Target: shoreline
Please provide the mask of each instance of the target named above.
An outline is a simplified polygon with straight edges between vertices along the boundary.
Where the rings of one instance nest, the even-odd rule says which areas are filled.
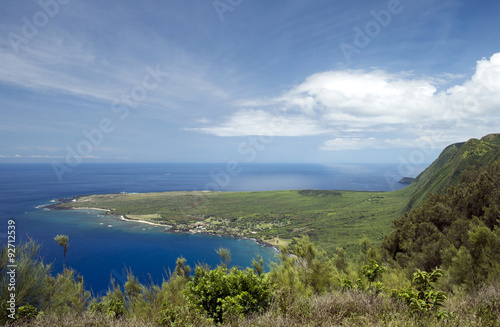
[[[280,252],[279,246],[268,243],[259,239],[231,234],[219,234],[211,232],[201,231],[193,232],[181,230],[171,230],[172,226],[164,224],[154,223],[142,220],[137,220],[126,218],[121,214],[120,219],[121,221],[141,223],[160,227],[164,227],[167,229],[163,232],[170,233],[188,234],[193,235],[200,234],[212,236],[223,237],[228,237],[236,239],[250,240],[261,246],[270,247],[274,249],[275,251]],[[100,209],[103,210],[105,209]]]
[[[75,208],[77,207],[73,207],[69,209],[72,210],[87,210],[102,211],[107,212],[111,211],[109,209],[105,209],[92,207],[83,207]],[[63,210],[65,209],[60,209]]]
[[[164,227],[169,228],[173,227],[172,226],[164,224],[150,222],[142,220],[138,220],[127,218],[126,219],[124,215],[121,215],[120,218],[121,221],[132,222],[134,222],[146,224],[150,225]]]
[[[189,231],[177,230],[173,230],[171,225],[150,222],[142,220],[138,220],[127,218],[123,215],[118,216],[114,215],[118,220],[126,222],[133,222],[155,226],[160,227],[164,227],[167,229],[163,232],[172,233],[193,234],[202,234],[211,236],[226,237],[245,240],[250,240],[261,246],[273,248],[276,252],[280,252],[279,246],[255,238],[230,234],[219,234],[211,232],[199,231],[194,233]],[[90,195],[78,195],[68,198],[55,199],[57,202],[53,204],[46,205],[42,207],[51,210],[93,210],[106,212],[110,212],[112,210],[108,209],[89,207],[76,207],[62,208],[58,205],[65,203],[76,202],[78,199]]]

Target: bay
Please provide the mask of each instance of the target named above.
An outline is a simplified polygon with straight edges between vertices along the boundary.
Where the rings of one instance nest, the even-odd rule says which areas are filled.
[[[220,262],[215,250],[220,247],[230,248],[232,255],[232,266],[249,267],[252,260],[258,253],[268,263],[274,260],[276,251],[249,240],[203,235],[174,234],[166,232],[164,228],[137,223],[124,222],[95,210],[47,211],[40,207],[56,199],[85,194],[99,194],[125,192],[132,193],[175,191],[189,191],[209,189],[220,191],[254,191],[300,189],[317,189],[375,191],[389,191],[405,187],[397,182],[400,177],[397,165],[330,165],[308,164],[242,164],[231,167],[224,163],[149,163],[145,164],[133,163],[121,164],[81,164],[59,179],[51,164],[0,164],[0,229],[7,231],[7,222],[10,218],[16,221],[17,238],[24,240],[31,238],[42,244],[41,253],[45,262],[52,262],[54,274],[62,271],[62,250],[53,239],[56,234],[67,234],[71,240],[65,263],[82,275],[87,285],[96,294],[102,294],[110,285],[110,276],[122,285],[126,279],[126,270],[130,269],[143,282],[160,283],[175,266],[176,259],[182,255],[192,267],[201,262],[214,266]],[[6,243],[6,233],[0,233],[0,242]]]

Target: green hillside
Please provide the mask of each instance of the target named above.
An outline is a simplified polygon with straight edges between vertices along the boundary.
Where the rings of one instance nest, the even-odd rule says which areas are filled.
[[[483,166],[493,162],[500,158],[500,134],[491,134],[484,137],[480,140],[472,139],[464,143],[458,143],[451,145],[444,149],[440,156],[425,170],[415,179],[405,192],[412,192],[406,209],[409,210],[421,206],[430,193],[435,193],[440,194],[448,185],[457,183],[461,175],[466,168],[477,164]]]
[[[462,173],[458,183],[448,186],[441,195],[433,194],[426,199],[422,206],[414,209],[394,222],[395,229],[383,242],[382,247],[392,259],[396,260],[404,268],[430,270],[436,267],[446,268],[454,284],[463,284],[471,288],[496,280],[500,275],[500,160],[482,166],[471,166]],[[469,147],[469,149],[478,149],[478,147]]]

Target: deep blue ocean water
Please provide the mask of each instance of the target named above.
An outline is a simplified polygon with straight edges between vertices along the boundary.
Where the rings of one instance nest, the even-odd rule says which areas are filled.
[[[92,210],[50,211],[39,208],[54,199],[70,197],[77,195],[125,192],[189,191],[207,189],[225,191],[247,191],[305,189],[319,189],[373,191],[391,191],[405,186],[396,182],[402,177],[398,172],[398,165],[330,165],[308,164],[246,164],[230,168],[225,163],[195,164],[82,164],[59,180],[50,164],[0,164],[0,243],[5,243],[7,239],[7,221],[12,218],[16,223],[17,240],[30,237],[42,244],[41,254],[46,262],[53,262],[53,273],[62,272],[62,250],[53,239],[56,234],[69,234],[69,248],[65,263],[82,275],[88,287],[98,294],[104,292],[109,286],[111,275],[120,285],[126,281],[126,268],[130,268],[142,282],[153,281],[158,284],[175,266],[176,258],[183,256],[193,268],[198,262],[216,266],[220,259],[214,250],[222,246],[232,251],[232,265],[247,267],[258,253],[268,262],[274,258],[276,251],[271,248],[261,246],[252,241],[204,235],[191,235],[167,233],[164,228],[137,223],[124,222]]]

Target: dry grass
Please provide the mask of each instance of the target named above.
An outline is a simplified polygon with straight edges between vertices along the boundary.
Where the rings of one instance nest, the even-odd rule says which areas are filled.
[[[373,295],[359,292],[347,292],[345,293],[330,293],[320,296],[316,296],[312,298],[300,298],[293,303],[286,315],[280,314],[278,308],[274,307],[263,315],[254,317],[243,323],[242,326],[271,326],[275,327],[298,326],[380,326],[380,322],[384,322],[394,314],[405,311],[405,307],[398,302],[382,297],[377,297]]]
[[[12,324],[6,326],[25,327],[45,327],[49,326],[54,327],[142,327],[157,326],[156,324],[141,319],[129,318],[124,318],[116,319],[102,314],[98,315],[85,314],[81,315],[76,315],[68,314],[60,317],[53,315],[46,315],[35,319],[18,321]]]
[[[444,326],[468,327],[477,326],[500,327],[500,285],[486,287],[473,294],[466,295],[462,294],[451,295],[444,308],[451,313],[448,318],[438,320],[435,315],[411,315],[404,304],[386,296],[377,296],[361,292],[334,292],[309,298],[299,296],[290,304],[285,315],[276,304],[264,313],[246,317],[236,317],[222,326],[284,327],[297,326],[319,327],[334,326],[374,326],[404,326],[411,327]],[[70,314],[60,317],[46,315],[30,321],[18,321],[8,326],[18,326],[43,327],[47,326],[76,327],[82,326],[129,327],[158,326],[155,322],[131,317],[116,319],[102,315],[96,315],[84,314],[79,316]],[[206,326],[217,326],[207,322]]]
[[[448,318],[438,320],[435,315],[411,315],[404,304],[399,301],[386,297],[376,296],[360,292],[330,293],[309,299],[301,298],[292,305],[287,315],[280,314],[278,309],[274,307],[262,315],[255,316],[226,326],[283,327],[294,326],[308,326],[312,327],[335,326],[406,326],[410,327],[449,326],[463,327],[482,326],[500,326],[500,286],[490,286],[474,294],[466,296],[459,295],[451,297],[445,308],[451,313]]]

